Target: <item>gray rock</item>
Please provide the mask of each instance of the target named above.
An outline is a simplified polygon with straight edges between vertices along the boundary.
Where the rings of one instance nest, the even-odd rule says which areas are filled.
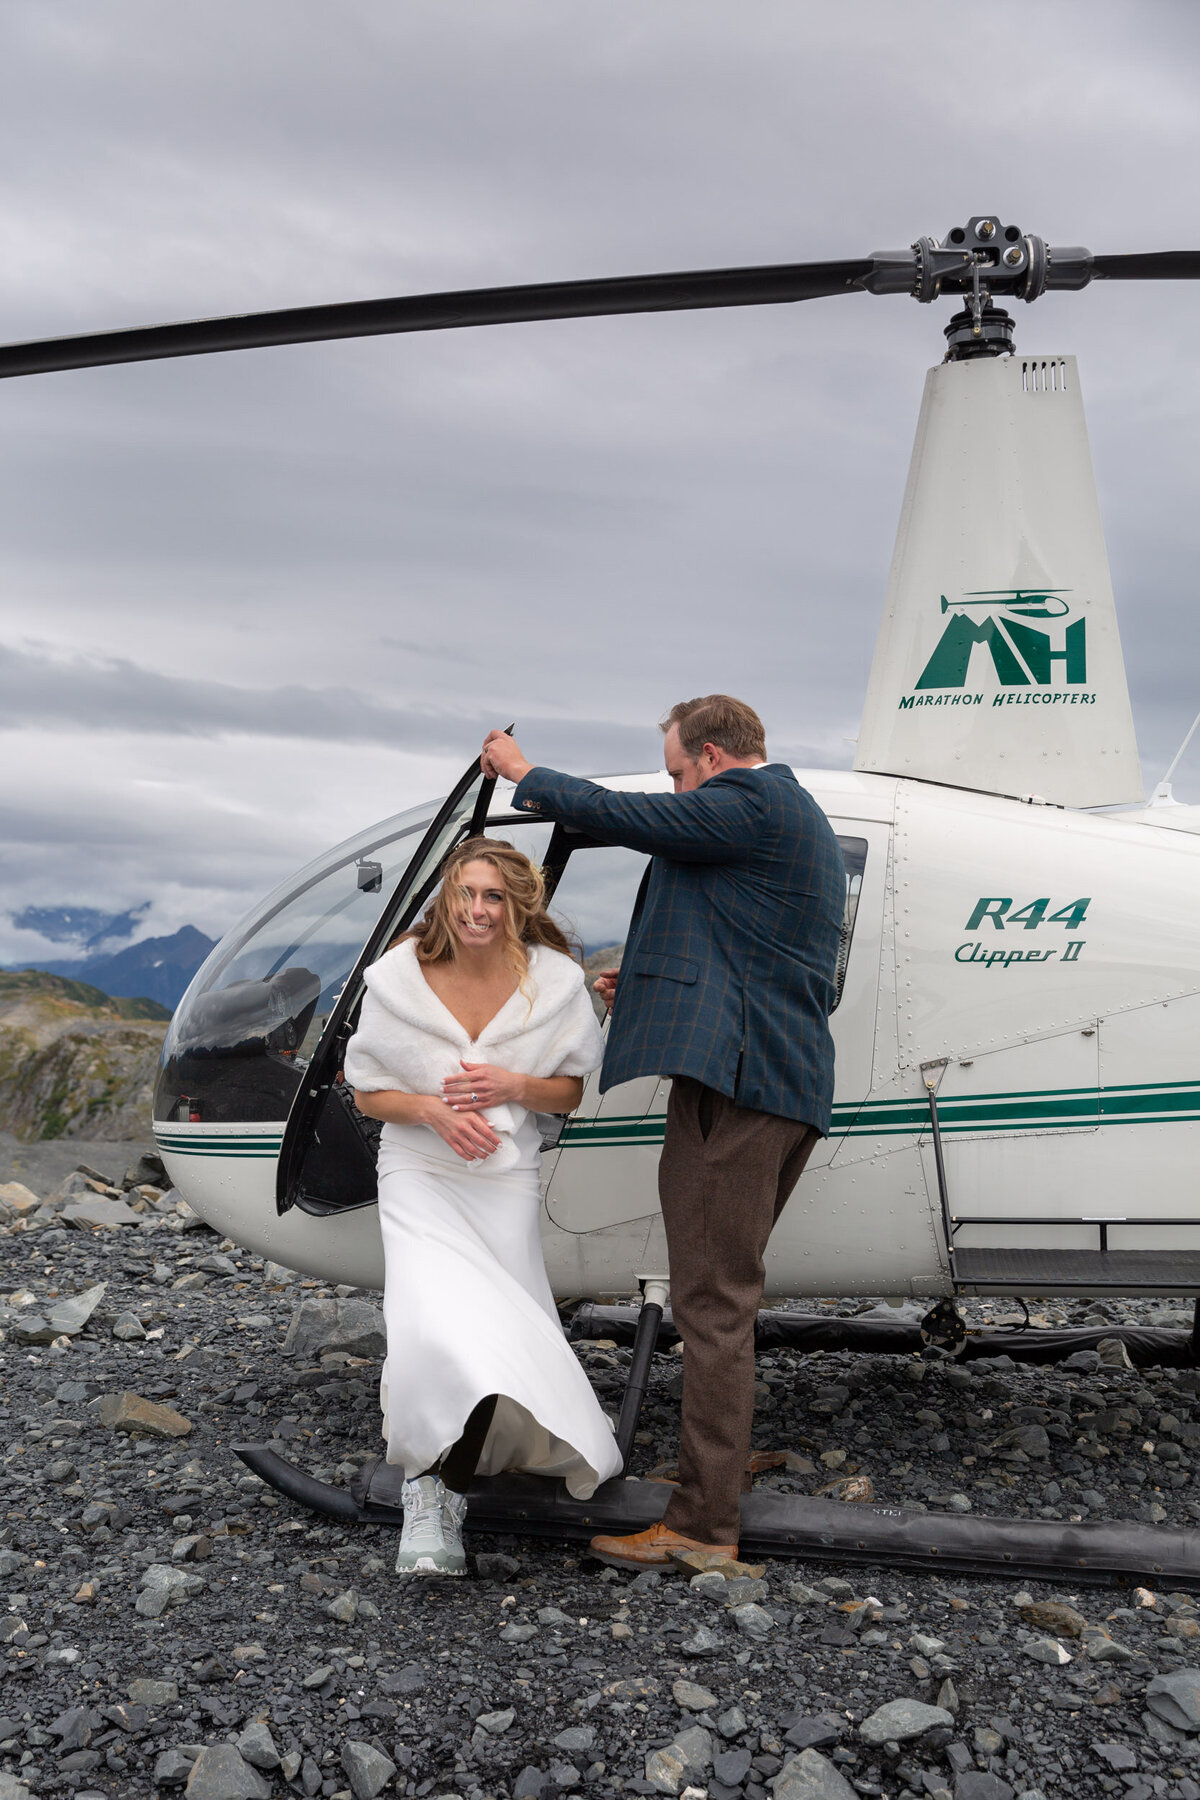
[[[751,1752],[743,1746],[734,1749],[716,1752],[713,1761],[713,1776],[727,1787],[740,1787],[750,1775],[752,1766]]]
[[[269,1729],[265,1722],[256,1720],[248,1724],[235,1741],[235,1746],[245,1761],[262,1770],[269,1770],[279,1766],[280,1758]]]
[[[354,1589],[348,1589],[339,1594],[325,1606],[324,1610],[327,1616],[340,1623],[349,1624],[353,1622],[358,1612],[358,1597]]]
[[[507,1643],[518,1644],[527,1643],[538,1636],[538,1626],[528,1623],[520,1624],[514,1622],[505,1625],[500,1634],[500,1641]]]
[[[341,1759],[355,1800],[374,1800],[396,1773],[396,1765],[384,1754],[366,1742],[350,1741],[342,1746]]]
[[[186,1800],[271,1800],[271,1785],[240,1754],[232,1744],[225,1743],[204,1746],[193,1764],[184,1789]]]
[[[334,1351],[365,1358],[382,1359],[386,1352],[386,1337],[381,1310],[368,1302],[356,1299],[309,1299],[302,1302],[293,1314],[282,1347],[283,1353],[300,1357],[318,1356]]]
[[[712,1736],[703,1726],[694,1726],[681,1731],[670,1744],[647,1755],[645,1763],[645,1778],[660,1793],[678,1795],[695,1780],[700,1780],[712,1765]]]
[[[519,1573],[520,1562],[507,1554],[496,1552],[479,1552],[475,1558],[476,1572],[480,1579],[491,1581],[504,1581],[512,1579]]]
[[[1048,1434],[1042,1425],[1034,1423],[1028,1423],[1016,1427],[1003,1434],[999,1442],[1003,1447],[1020,1450],[1031,1458],[1041,1459],[1049,1456],[1051,1447]]]
[[[775,1622],[771,1615],[762,1607],[754,1603],[750,1603],[729,1608],[730,1615],[736,1627],[741,1634],[754,1640],[763,1640],[775,1629]]]
[[[32,1310],[26,1310],[16,1317],[7,1327],[8,1335],[17,1343],[25,1345],[49,1344],[57,1334],[44,1316]]]
[[[855,1791],[832,1763],[813,1749],[806,1749],[787,1761],[771,1783],[776,1800],[859,1800]]]
[[[1092,1747],[1095,1753],[1109,1768],[1118,1773],[1134,1771],[1137,1767],[1138,1761],[1136,1754],[1128,1745],[1112,1742],[1095,1742]]]
[[[132,1702],[152,1709],[163,1708],[176,1702],[179,1697],[178,1685],[173,1681],[144,1678],[139,1678],[132,1681],[126,1689],[127,1694]]]
[[[74,1295],[58,1300],[47,1314],[48,1322],[56,1335],[74,1336],[81,1332],[105,1294],[108,1283],[100,1282]]]
[[[498,1736],[510,1729],[515,1720],[515,1710],[511,1707],[480,1715],[475,1723],[492,1736]]]
[[[236,1278],[241,1272],[229,1256],[219,1252],[212,1252],[200,1257],[195,1264],[197,1270],[228,1278]]]
[[[145,1330],[138,1316],[130,1311],[124,1311],[118,1315],[113,1324],[112,1336],[119,1341],[136,1341],[144,1339],[146,1335]]]
[[[0,1800],[34,1800],[30,1788],[16,1776],[8,1772],[0,1771]]]
[[[748,1721],[740,1706],[736,1704],[720,1714],[717,1720],[717,1729],[723,1738],[730,1740],[742,1735],[748,1728]]]
[[[698,1713],[712,1708],[719,1704],[718,1697],[706,1688],[685,1679],[679,1679],[673,1685],[672,1691],[675,1702],[680,1708],[694,1713]]]
[[[202,1576],[169,1565],[153,1564],[142,1575],[141,1589],[134,1608],[142,1617],[157,1618],[170,1608],[181,1605],[204,1588],[207,1584]]]
[[[528,1765],[521,1770],[512,1786],[512,1800],[540,1800],[547,1785],[547,1777],[541,1769]]]
[[[957,1715],[961,1704],[957,1690],[952,1679],[948,1676],[942,1683],[937,1696],[936,1704],[951,1713]]]
[[[186,1752],[175,1746],[159,1754],[155,1763],[152,1777],[156,1786],[181,1786],[186,1782],[196,1759],[194,1755]]]
[[[82,1230],[114,1229],[138,1225],[138,1215],[123,1201],[95,1196],[89,1199],[71,1202],[62,1208],[60,1217],[63,1222]]]
[[[268,1286],[275,1286],[286,1285],[296,1279],[295,1272],[281,1264],[269,1260],[264,1263],[262,1274],[264,1283]]]
[[[595,1730],[589,1726],[577,1726],[568,1728],[557,1734],[552,1741],[556,1747],[570,1753],[581,1753],[590,1750],[594,1746],[596,1735]]]
[[[92,1723],[88,1708],[76,1705],[58,1716],[48,1728],[53,1735],[59,1738],[59,1753],[65,1754],[86,1748],[92,1737]]]
[[[396,1675],[388,1679],[384,1685],[388,1693],[405,1696],[423,1692],[427,1685],[427,1676],[423,1666],[415,1664],[408,1664],[401,1668]]]
[[[795,1750],[828,1748],[837,1744],[841,1735],[838,1721],[827,1714],[819,1716],[802,1716],[795,1718],[785,1733],[784,1743]]]
[[[918,1737],[937,1726],[953,1726],[953,1715],[944,1709],[909,1698],[901,1698],[885,1704],[864,1720],[859,1729],[863,1741],[876,1748],[891,1740],[902,1743]]]
[[[720,1652],[725,1641],[722,1636],[704,1625],[699,1625],[690,1638],[681,1643],[680,1649],[684,1655],[695,1657],[704,1657],[716,1655]]]
[[[303,1678],[302,1686],[306,1689],[318,1689],[324,1686],[334,1672],[332,1665],[322,1665],[312,1671]]]
[[[991,1773],[975,1770],[968,1770],[956,1777],[953,1800],[1014,1800],[1015,1790],[1008,1782]]]
[[[1133,1662],[1137,1657],[1137,1652],[1118,1642],[1101,1634],[1087,1634],[1084,1641],[1087,1654],[1091,1661],[1117,1664]]]
[[[1154,1677],[1147,1686],[1145,1696],[1146,1704],[1152,1713],[1176,1729],[1190,1733],[1200,1732],[1200,1670],[1192,1668],[1180,1668]]]
[[[1049,1638],[1038,1638],[1024,1646],[1025,1654],[1037,1662],[1049,1667],[1063,1667],[1072,1660],[1071,1653],[1057,1640]]]

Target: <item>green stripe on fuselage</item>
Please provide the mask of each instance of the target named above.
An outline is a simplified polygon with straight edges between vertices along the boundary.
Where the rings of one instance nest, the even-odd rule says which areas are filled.
[[[948,1135],[980,1135],[1094,1129],[1102,1125],[1180,1122],[1200,1119],[1200,1082],[1164,1082],[1108,1088],[1021,1091],[939,1097],[938,1113],[941,1130]],[[927,1101],[904,1097],[834,1106],[830,1136],[836,1138],[920,1136],[930,1127]],[[283,1134],[259,1126],[225,1133],[178,1129],[155,1130],[156,1141],[168,1154],[223,1158],[278,1158]],[[570,1120],[561,1137],[562,1148],[658,1147],[664,1139],[665,1113]]]

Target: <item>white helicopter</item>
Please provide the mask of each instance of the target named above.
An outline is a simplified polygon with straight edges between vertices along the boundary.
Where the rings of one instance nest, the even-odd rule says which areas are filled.
[[[1104,279],[1196,278],[1200,253],[1105,257],[1059,248],[984,214],[936,240],[854,261],[485,290],[149,328],[0,349],[0,375],[355,335],[606,313],[784,302],[859,290],[964,299],[946,329],[947,359],[929,371],[853,771],[795,770],[834,824],[846,859],[847,891],[837,1009],[835,1119],[770,1240],[766,1292],[787,1297],[868,1294],[951,1300],[960,1293],[1200,1294],[1200,934],[1200,809],[1143,792],[1075,359],[1015,351],[1012,319],[995,302]],[[451,796],[380,822],[299,871],[224,937],[192,982],[167,1033],[154,1104],[155,1135],[174,1183],[206,1221],[250,1250],[332,1282],[381,1287],[383,1260],[375,1203],[375,1136],[341,1080],[341,1057],[363,995],[362,970],[426,903],[449,848],[480,829],[516,844],[546,868],[554,911],[591,947],[621,945],[644,859],[523,817],[474,760]],[[660,1315],[670,1278],[655,1185],[667,1084],[645,1079],[599,1094],[593,1076],[580,1107],[544,1155],[543,1244],[559,1296],[644,1296]],[[664,773],[606,779],[624,789],[667,789]]]

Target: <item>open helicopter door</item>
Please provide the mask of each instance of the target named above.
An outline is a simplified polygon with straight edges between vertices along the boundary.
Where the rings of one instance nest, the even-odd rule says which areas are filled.
[[[276,1204],[280,1215],[294,1206],[321,1216],[371,1204],[377,1200],[376,1161],[379,1125],[358,1112],[340,1077],[346,1043],[354,1031],[364,989],[363,973],[395,936],[411,925],[436,885],[445,857],[462,838],[483,831],[496,779],[485,777],[476,757],[435,816],[378,919],[330,1013],[289,1113],[278,1162]]]

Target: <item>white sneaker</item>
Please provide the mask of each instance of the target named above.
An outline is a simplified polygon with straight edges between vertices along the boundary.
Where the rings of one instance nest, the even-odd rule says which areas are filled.
[[[460,1544],[456,1547],[447,1543],[444,1525],[446,1491],[439,1477],[426,1475],[404,1482],[402,1500],[405,1518],[395,1569],[397,1574],[404,1577],[419,1574],[458,1576],[465,1573],[465,1559]]]
[[[456,1561],[458,1568],[465,1569],[466,1561],[462,1543],[463,1523],[467,1509],[467,1497],[443,1486],[443,1533],[447,1551]]]

